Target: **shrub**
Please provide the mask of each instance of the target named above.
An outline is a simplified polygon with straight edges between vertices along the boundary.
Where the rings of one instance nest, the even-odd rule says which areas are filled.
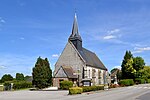
[[[27,88],[31,88],[32,87],[32,83],[31,82],[21,81],[17,81],[19,82],[14,82],[13,87],[14,90]]]
[[[150,83],[150,79],[147,79],[147,83]]]
[[[112,84],[108,87],[111,88],[116,88],[120,86],[117,84]]]
[[[80,87],[71,87],[73,88],[69,88],[69,93],[70,95],[75,94],[81,94],[83,91],[84,90]]]
[[[7,81],[4,83],[4,90],[5,90],[8,91],[6,90],[11,90],[11,82]]]
[[[60,89],[67,90],[72,87],[73,87],[73,82],[72,81],[68,81],[64,80],[66,81],[61,81],[60,84]]]
[[[83,91],[83,92],[87,92],[100,90],[104,90],[104,86],[84,86],[82,87]]]
[[[133,79],[123,79],[125,80],[121,80],[117,83],[121,86],[129,86],[134,85],[134,83]]]
[[[145,79],[136,78],[135,81],[136,84],[144,84],[145,83]]]

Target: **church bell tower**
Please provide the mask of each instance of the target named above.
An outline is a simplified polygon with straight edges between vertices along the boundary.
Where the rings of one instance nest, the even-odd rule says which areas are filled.
[[[75,12],[74,22],[73,23],[72,32],[68,40],[72,42],[78,51],[82,51],[82,40],[80,35],[78,31],[78,26],[76,13]]]

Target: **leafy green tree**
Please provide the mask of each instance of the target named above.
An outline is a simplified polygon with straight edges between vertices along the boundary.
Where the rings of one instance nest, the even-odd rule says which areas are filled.
[[[121,68],[122,74],[122,78],[125,79],[131,78],[129,74],[129,70],[133,71],[134,73],[132,65],[133,63],[133,56],[130,51],[126,51],[124,58],[122,62]],[[132,73],[132,72],[131,71],[131,73]]]
[[[141,57],[136,57],[134,58],[133,59],[133,68],[137,71],[138,71],[144,68],[145,64],[144,59]]]
[[[37,61],[34,68],[33,67],[33,72],[32,73],[33,79],[32,84],[36,87],[40,89],[43,88],[47,87],[51,85],[52,85],[52,69],[51,71],[50,66],[47,58],[43,59],[39,57],[37,60]]]
[[[32,82],[33,79],[32,76],[28,76],[28,75],[24,77],[25,81],[30,82]]]
[[[12,81],[13,79],[13,78],[10,74],[6,74],[2,76],[1,81],[3,82],[8,81]]]
[[[126,78],[129,79],[134,79],[134,78],[136,71],[133,67],[133,59],[131,58],[129,59],[128,59],[126,64],[124,65],[126,74]]]
[[[144,68],[140,70],[139,71],[140,77],[144,79],[150,79],[150,66],[144,66]]]
[[[19,81],[24,81],[24,75],[21,73],[16,73],[16,80]]]

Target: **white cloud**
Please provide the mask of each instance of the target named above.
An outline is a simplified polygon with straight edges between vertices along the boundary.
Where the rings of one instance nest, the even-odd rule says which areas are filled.
[[[120,34],[115,34],[121,31],[119,30],[121,29],[112,29],[114,30],[107,31],[107,35],[106,35],[102,38],[105,40],[115,39],[121,36]]]
[[[59,57],[59,54],[53,54],[52,57],[57,58]]]
[[[114,29],[110,31],[107,32],[110,34],[112,34],[120,32],[120,29]]]
[[[1,65],[0,64],[0,69],[5,69],[6,67],[7,66]]]
[[[106,35],[108,36],[104,36],[103,39],[106,40],[117,38],[116,36],[112,35]]]
[[[140,53],[146,51],[150,51],[150,47],[142,47],[144,48],[140,47],[142,48],[138,47],[139,48],[135,47],[133,52],[131,53]]]

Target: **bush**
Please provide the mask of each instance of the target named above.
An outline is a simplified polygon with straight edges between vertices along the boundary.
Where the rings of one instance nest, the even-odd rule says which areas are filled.
[[[67,90],[72,87],[73,87],[73,82],[72,81],[68,81],[64,80],[66,81],[61,81],[60,84],[60,89]]]
[[[108,87],[111,88],[116,88],[120,86],[117,84],[112,84]]]
[[[129,86],[134,85],[134,83],[133,79],[123,79],[125,80],[121,80],[117,83],[121,86]]]
[[[136,78],[135,81],[136,84],[144,84],[145,83],[145,79]]]
[[[9,82],[5,82],[4,85],[4,90],[7,90],[5,91],[10,90],[11,90],[11,82],[7,81]]]
[[[19,82],[14,82],[13,87],[14,90],[20,89],[31,88],[32,87],[32,83],[31,82],[21,81],[17,81]]]
[[[73,88],[69,88],[69,93],[70,95],[75,94],[81,94],[83,91],[84,90],[80,87],[71,87]]]
[[[83,88],[82,86],[83,92],[85,92],[96,91],[100,90],[104,90],[104,86],[84,86]]]
[[[150,79],[147,79],[147,83],[150,83]]]

